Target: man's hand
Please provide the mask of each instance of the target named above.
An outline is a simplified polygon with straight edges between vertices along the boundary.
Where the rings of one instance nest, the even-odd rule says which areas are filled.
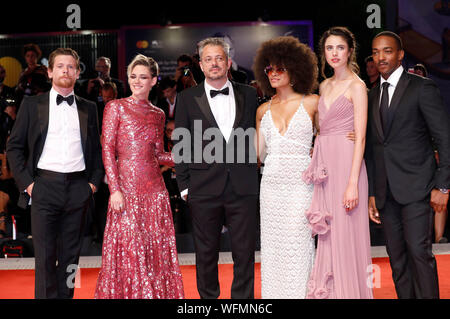
[[[445,194],[440,191],[437,189],[432,189],[431,194],[430,205],[436,213],[444,213],[446,210],[447,204],[449,197],[449,193]]]
[[[377,208],[376,207],[375,197],[374,196],[370,196],[368,205],[369,215],[370,220],[371,220],[377,224],[381,224],[381,222],[379,212]]]
[[[92,193],[95,193],[96,191],[96,187],[91,183],[89,183],[89,185],[91,188],[92,189]]]
[[[33,183],[29,185],[26,189],[26,191],[31,198],[32,196],[32,192],[34,185],[34,181]]]

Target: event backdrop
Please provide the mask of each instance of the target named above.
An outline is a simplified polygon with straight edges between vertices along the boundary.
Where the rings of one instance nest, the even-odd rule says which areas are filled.
[[[238,23],[212,24],[200,24],[180,25],[164,27],[151,26],[145,27],[126,27],[121,30],[120,42],[126,45],[118,47],[123,50],[120,55],[122,65],[119,69],[123,72],[120,77],[125,79],[125,68],[138,53],[153,57],[159,64],[161,71],[161,76],[174,75],[177,64],[177,58],[182,54],[192,55],[196,53],[196,44],[202,39],[213,36],[223,37],[230,43],[233,63],[246,71],[249,79],[254,78],[251,69],[256,52],[261,43],[276,36],[289,35],[297,37],[300,41],[313,47],[313,32],[312,21],[282,21]]]
[[[398,23],[397,32],[402,38],[405,51],[404,67],[408,69],[412,67],[417,63],[423,64],[427,68],[429,75],[438,85],[446,105],[450,113],[450,1],[446,0],[434,0],[430,1],[416,0],[398,0]]]

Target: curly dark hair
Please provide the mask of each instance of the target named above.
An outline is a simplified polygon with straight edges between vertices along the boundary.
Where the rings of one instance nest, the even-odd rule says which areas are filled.
[[[258,50],[253,65],[253,70],[258,84],[265,95],[272,96],[277,92],[271,85],[268,78],[264,72],[264,68],[270,65],[280,67],[286,68],[294,91],[301,94],[309,94],[315,91],[318,85],[318,60],[314,52],[306,45],[300,42],[297,38],[290,36],[281,36],[267,41],[262,44]]]

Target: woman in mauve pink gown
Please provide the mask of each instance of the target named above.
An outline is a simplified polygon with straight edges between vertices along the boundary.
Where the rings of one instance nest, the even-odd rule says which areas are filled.
[[[174,166],[171,154],[163,151],[163,137],[165,118],[164,112],[151,104],[148,100],[148,94],[157,81],[158,64],[152,59],[139,54],[128,67],[128,79],[132,93],[131,97],[112,101],[107,104],[104,111],[102,136],[103,160],[111,194],[108,207],[107,222],[104,235],[102,254],[102,263],[94,298],[136,299],[159,298],[165,299],[184,298],[183,286],[176,248],[175,235],[168,193],[160,172],[160,165]]]
[[[325,61],[334,71],[333,76],[323,81],[320,86],[320,97],[318,107],[320,132],[316,139],[311,164],[302,176],[306,182],[315,183],[311,207],[306,214],[314,235],[318,235],[318,243],[315,262],[308,284],[307,298],[366,299],[373,299],[372,286],[372,269],[368,212],[368,185],[367,174],[363,156],[364,152],[368,102],[366,85],[357,75],[359,69],[356,63],[355,49],[356,45],[353,34],[345,27],[334,27],[324,33],[319,43],[321,52],[322,74],[324,76]],[[347,133],[355,131],[355,142],[346,138]]]

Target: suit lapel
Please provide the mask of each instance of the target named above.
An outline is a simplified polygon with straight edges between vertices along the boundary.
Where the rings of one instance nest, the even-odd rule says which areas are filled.
[[[236,129],[241,120],[244,113],[244,101],[245,103],[244,95],[239,88],[234,82],[232,82],[234,95],[235,97],[235,104],[236,108],[235,119],[233,126],[233,129]]]
[[[210,125],[214,127],[218,127],[218,125],[211,110],[206,94],[204,86],[204,82],[201,83],[201,84],[197,86],[198,91],[197,92],[194,98],[199,106],[200,109],[205,117],[208,121]]]
[[[400,101],[404,94],[408,85],[410,80],[409,79],[406,72],[404,71],[399,80],[395,89],[389,108],[389,113],[388,120],[387,131],[385,134],[386,138],[388,136],[391,129],[392,124],[395,117],[396,112],[400,103]]]
[[[40,100],[39,100],[37,105],[38,113],[38,117],[41,135],[43,139],[41,145],[40,144],[39,154],[41,154],[44,146],[47,135],[49,122],[49,92],[45,93],[45,94],[41,95]]]
[[[370,102],[372,107],[372,114],[377,132],[380,139],[382,142],[384,139],[384,135],[382,127],[379,109],[380,88],[380,87],[379,83],[377,86],[372,89],[373,90],[374,90],[372,95],[371,93],[371,98]]]
[[[88,116],[88,108],[86,104],[77,96],[75,96],[77,107],[78,114],[80,127],[81,140],[83,152],[84,155],[85,153],[85,149],[87,136]]]

